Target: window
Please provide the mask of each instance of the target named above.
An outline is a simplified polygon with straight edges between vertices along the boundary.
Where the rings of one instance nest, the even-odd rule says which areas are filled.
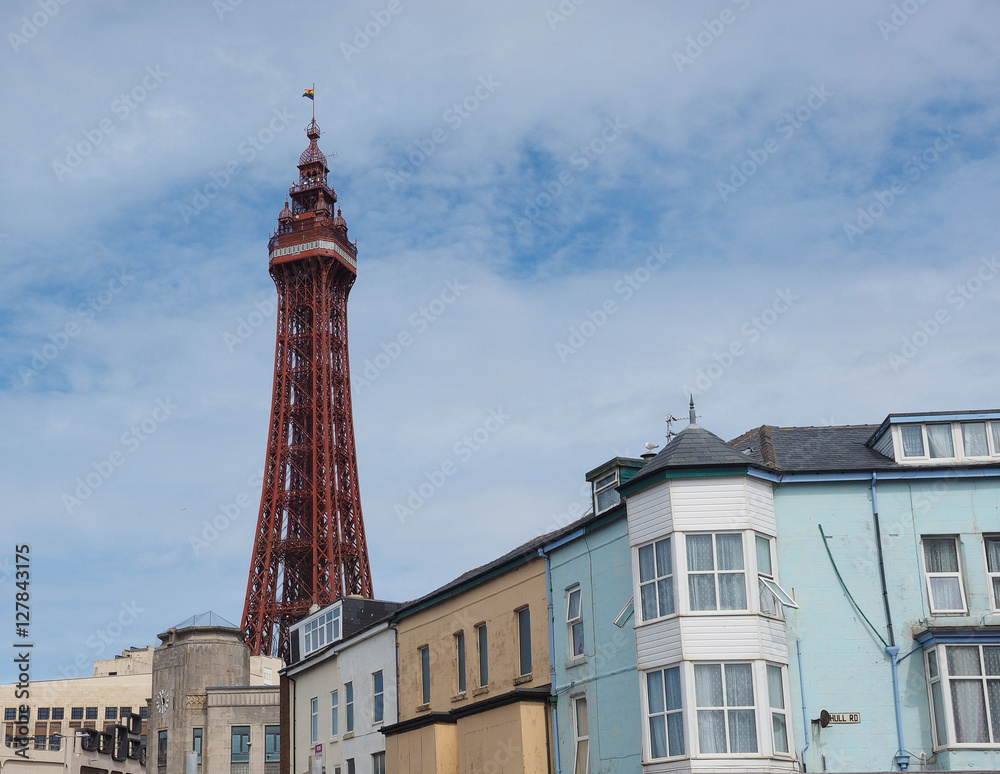
[[[59,733],[55,733],[50,735],[48,741],[50,750],[57,751],[61,749],[61,743],[62,735]]]
[[[16,708],[12,707],[9,707],[4,709],[4,719],[8,721],[16,720]]]
[[[339,690],[335,690],[331,692],[331,734],[333,737],[337,737],[339,733]]]
[[[756,753],[758,749],[751,664],[695,664],[694,669],[699,749],[702,754]]]
[[[231,729],[231,764],[249,764],[250,740],[250,726],[233,726]],[[244,767],[235,767],[231,766],[231,769],[248,770],[248,766]]]
[[[346,733],[353,733],[354,729],[354,699],[353,682],[349,682],[344,685],[345,695],[345,711]]]
[[[267,725],[265,728],[265,763],[270,762],[276,762],[280,761],[280,726],[274,725]]]
[[[519,676],[526,676],[531,674],[532,670],[531,636],[530,617],[530,612],[529,608],[523,608],[517,611],[518,648],[519,658]]]
[[[672,667],[667,669],[646,673],[648,723],[651,757],[655,759],[679,756],[685,753],[682,708],[682,697],[679,667]]]
[[[988,576],[991,589],[991,593],[992,605],[995,610],[1000,610],[1000,536],[989,536],[984,538],[986,554]]]
[[[1000,744],[1000,645],[953,645],[939,646],[926,652],[926,662],[936,745],[947,746],[950,739],[954,745],[980,746]]]
[[[477,638],[477,646],[479,666],[479,683],[480,687],[487,687],[489,682],[488,638],[487,625],[484,623],[476,626]]]
[[[303,627],[304,635],[304,656],[309,654],[340,638],[341,620],[341,608],[338,607],[307,622]]]
[[[901,433],[903,449],[903,456],[908,458],[927,457],[934,459],[955,457],[954,442],[951,423],[933,423],[924,425],[901,425]]]
[[[618,483],[618,470],[616,469],[595,480],[593,484],[594,497],[595,501],[595,513],[599,514],[618,504],[620,500],[620,496],[615,487]]]
[[[263,667],[263,678],[264,684],[268,685],[272,685],[273,673],[271,667]]]
[[[131,707],[119,707],[119,717],[122,719],[127,719],[132,712]]]
[[[372,770],[373,774],[385,774],[385,751],[381,752],[375,753],[372,756]]]
[[[424,706],[430,703],[431,689],[430,682],[431,678],[429,646],[423,646],[418,649],[420,666],[421,682],[421,702]]]
[[[165,774],[167,763],[167,730],[161,730],[158,732],[157,749],[157,766],[158,774]]]
[[[315,745],[318,741],[319,736],[318,731],[318,697],[310,698],[310,724],[311,733],[310,735],[311,743]]]
[[[71,720],[82,720],[84,715],[84,707],[72,707],[71,710]]]
[[[931,612],[933,614],[966,612],[964,590],[961,576],[958,546],[958,539],[954,537],[922,537],[924,556],[926,581]]]
[[[52,720],[58,720],[60,721],[64,719],[64,707],[57,707],[51,709],[51,716]]]
[[[139,710],[140,718],[143,719],[148,719],[149,710],[148,706],[140,706]]]
[[[747,610],[742,533],[731,534],[687,535],[686,540],[690,609],[694,611],[715,610]]]
[[[574,774],[589,774],[589,724],[586,697],[577,697],[573,699],[574,723],[574,741],[575,759]]]
[[[638,551],[639,567],[640,603],[643,622],[675,613],[672,558],[670,537],[641,547]]]
[[[113,720],[117,719],[118,715],[118,708],[108,706],[105,710],[105,720]]]
[[[776,753],[789,753],[786,711],[784,697],[784,689],[782,671],[782,667],[768,664],[767,669],[769,704],[771,714],[773,741],[773,748]]]
[[[971,423],[962,423],[961,427],[964,452],[964,456],[969,457],[986,457],[990,456],[986,424],[985,422],[975,422]]]
[[[901,428],[903,452],[903,457],[921,457],[925,456],[922,426],[918,425],[903,425]]]
[[[34,736],[34,749],[45,750],[46,746],[47,738],[45,734],[39,734]]]
[[[570,656],[576,658],[584,655],[584,636],[582,606],[582,593],[580,587],[576,586],[568,591],[567,600],[567,617],[570,651]]]
[[[457,675],[457,693],[461,694],[466,692],[467,688],[466,673],[466,660],[465,637],[464,632],[458,632],[455,636]]]
[[[772,562],[772,539],[761,535],[755,535],[760,609],[761,613],[778,617],[783,617],[783,605],[794,608],[798,607],[793,598],[779,585],[775,579]]]
[[[383,671],[377,671],[373,676],[373,723],[379,723],[383,722],[384,708],[384,696]]]
[[[86,707],[86,720],[96,720],[98,716],[98,709],[95,705],[95,707]]]
[[[37,710],[37,720],[50,720],[50,708],[46,707],[39,707]]]
[[[194,728],[192,731],[192,749],[197,755],[197,764],[200,770],[202,763],[203,735],[203,728]]]
[[[355,759],[351,758],[346,760],[347,774],[356,774],[355,767]]]

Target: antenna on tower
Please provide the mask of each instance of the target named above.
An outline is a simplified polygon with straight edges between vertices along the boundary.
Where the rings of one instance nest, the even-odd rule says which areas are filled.
[[[672,438],[678,434],[672,431],[671,424],[674,422],[678,422],[682,420],[669,414],[668,415],[665,421],[666,421],[666,442],[669,444]]]

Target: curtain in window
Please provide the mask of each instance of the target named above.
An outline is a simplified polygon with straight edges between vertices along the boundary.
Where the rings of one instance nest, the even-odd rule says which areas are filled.
[[[979,651],[978,646],[950,646],[946,648],[949,674],[953,676],[978,676],[982,674]]]
[[[647,701],[648,705],[651,752],[653,758],[660,758],[667,757],[668,753],[665,719],[661,713],[665,713],[664,696],[663,671],[647,673]]]
[[[657,576],[661,577],[672,574],[672,560],[670,548],[670,538],[659,541],[655,545]]]
[[[923,440],[921,426],[917,425],[902,426],[902,433],[903,455],[911,457],[920,457],[924,456]]]
[[[964,602],[958,577],[936,577],[930,579],[932,595],[932,606],[936,611],[949,610],[964,610]]]
[[[744,573],[726,573],[719,575],[719,587],[720,609],[727,610],[747,610],[746,587]]]
[[[689,586],[690,606],[692,611],[713,610],[717,609],[715,590],[715,584],[714,575],[708,574],[689,574]]]
[[[952,432],[950,424],[928,424],[926,427],[930,452],[930,457],[935,458],[950,457],[954,457],[954,452]]]
[[[656,588],[652,582],[648,584],[641,586],[641,599],[642,617],[644,621],[655,619],[658,615],[658,610]]]
[[[718,557],[718,569],[723,570],[744,570],[742,534],[722,534],[716,536],[716,541]]]
[[[711,571],[715,569],[713,556],[712,535],[688,535],[686,539],[687,562],[689,571]]]
[[[985,705],[982,682],[978,680],[951,680],[952,699],[956,737],[956,741],[960,743],[980,743],[988,741]]]
[[[751,664],[728,664],[725,668],[727,706],[745,707],[754,705]]]
[[[1000,539],[992,538],[986,540],[986,552],[988,568],[988,572],[1000,572]]]
[[[721,710],[699,710],[697,714],[700,753],[727,753],[725,718],[725,711]],[[724,707],[722,672],[722,667],[717,663],[707,665],[695,665],[696,703],[698,707]]]
[[[987,692],[991,716],[991,722],[992,740],[995,744],[1000,738],[1000,681],[996,680],[989,680],[987,683]]]
[[[965,456],[970,457],[989,456],[985,423],[979,422],[977,423],[965,423],[961,424]]]
[[[1000,422],[990,422],[991,428],[993,441],[993,445],[994,449],[1000,452]]]
[[[654,552],[652,544],[640,548],[638,553],[639,555],[639,571],[640,581],[644,582],[652,580],[655,576]]]
[[[952,538],[938,539],[932,538],[923,540],[926,567],[927,571],[932,573],[953,572],[959,572],[956,544]]]
[[[735,753],[757,753],[757,736],[754,710],[728,710],[729,722],[730,752]]]
[[[659,601],[659,615],[664,616],[673,614],[675,610],[673,588],[673,578],[667,578],[657,582]]]

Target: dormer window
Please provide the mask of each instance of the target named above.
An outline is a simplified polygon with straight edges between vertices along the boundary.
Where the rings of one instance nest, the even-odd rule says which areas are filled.
[[[958,459],[986,459],[1000,455],[1000,421],[978,421],[960,422],[930,422],[919,424],[903,424],[899,426],[900,452],[897,456],[898,461],[905,462]]]
[[[619,482],[617,468],[595,480],[593,484],[594,498],[594,510],[597,515],[609,509],[620,502],[620,496],[618,492],[615,488]]]
[[[342,610],[339,606],[304,622],[302,629],[304,634],[303,643],[304,655],[307,655],[341,638],[341,620]]]

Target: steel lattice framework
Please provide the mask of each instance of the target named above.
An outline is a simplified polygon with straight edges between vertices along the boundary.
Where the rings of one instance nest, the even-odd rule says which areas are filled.
[[[337,195],[328,182],[328,161],[317,145],[320,130],[314,119],[306,129],[309,145],[299,158],[299,181],[292,185],[277,227],[269,242],[270,272],[278,291],[278,314],[272,406],[261,503],[242,622],[252,653],[288,657],[288,625],[305,616],[314,604],[322,607],[350,593],[372,598],[372,582],[360,502],[351,401],[347,322],[347,297],[356,278],[357,246],[348,239],[347,226],[339,209],[334,213]]]

